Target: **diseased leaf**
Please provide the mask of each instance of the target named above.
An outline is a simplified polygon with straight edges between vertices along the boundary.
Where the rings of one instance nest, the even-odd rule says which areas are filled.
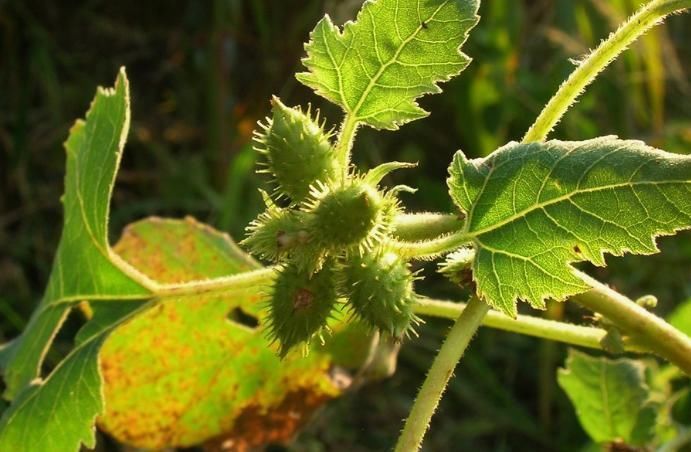
[[[651,254],[658,251],[654,237],[691,227],[691,157],[672,154],[652,148],[639,141],[621,140],[611,136],[578,142],[554,141],[524,144],[510,143],[484,159],[468,160],[459,150],[450,168],[449,189],[454,202],[467,217],[464,231],[476,250],[472,266],[479,296],[494,307],[512,316],[516,315],[516,300],[521,299],[538,308],[544,308],[546,298],[561,300],[588,289],[571,264],[582,260],[604,266],[604,252],[622,256],[624,252]]]
[[[156,306],[115,331],[105,343],[101,354],[106,410],[98,425],[119,440],[142,448],[153,449],[175,446],[190,446],[214,438],[214,444],[230,440],[237,450],[273,442],[287,441],[318,406],[340,394],[350,379],[343,368],[360,366],[367,357],[372,338],[356,324],[346,330],[342,324],[334,324],[335,338],[324,348],[314,349],[306,358],[295,352],[280,360],[274,347],[266,339],[264,311],[260,295],[267,288],[257,287],[241,293],[187,296],[162,300]],[[115,249],[132,264],[160,282],[175,283],[228,275],[257,268],[258,264],[238,248],[229,237],[193,220],[166,220],[153,218],[130,225]],[[95,319],[102,304],[94,303]],[[349,345],[343,349],[343,340]]]
[[[644,379],[645,368],[642,362],[628,359],[611,360],[604,357],[593,357],[571,349],[566,362],[566,368],[558,370],[558,381],[569,397],[575,408],[579,421],[590,437],[597,443],[621,441],[634,446],[644,445],[651,440],[656,420],[656,405],[649,401],[650,390]]]
[[[342,31],[326,15],[315,27],[306,46],[307,57],[302,60],[309,72],[297,73],[297,79],[320,95],[340,106],[356,120],[376,128],[394,130],[404,123],[427,116],[426,112],[416,103],[416,99],[425,94],[442,92],[436,84],[458,74],[470,63],[470,58],[458,50],[477,21],[478,0],[370,0],[365,2],[355,21],[346,23]]]
[[[114,88],[99,88],[84,121],[79,119],[72,128],[66,144],[67,162],[65,181],[63,230],[45,295],[23,333],[3,351],[4,377],[7,386],[5,397],[12,399],[21,393],[21,400],[16,400],[2,420],[0,450],[78,450],[80,442],[93,445],[93,419],[101,410],[100,392],[95,359],[95,341],[75,350],[44,382],[37,379],[43,358],[60,326],[73,304],[85,299],[98,300],[146,299],[150,297],[146,278],[121,260],[108,246],[107,231],[110,196],[129,126],[129,101],[128,84],[125,72],[121,69]],[[45,440],[52,437],[61,448],[42,448],[32,446]],[[83,402],[68,394],[91,394]],[[39,439],[31,439],[28,435],[39,435]]]

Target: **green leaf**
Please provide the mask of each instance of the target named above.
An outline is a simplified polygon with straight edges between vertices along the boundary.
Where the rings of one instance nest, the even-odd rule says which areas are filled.
[[[355,121],[365,123],[375,128],[395,130],[405,123],[428,115],[415,101],[422,95],[441,91],[437,84],[458,74],[470,63],[470,58],[458,50],[477,21],[478,0],[371,0],[365,2],[355,21],[346,23],[342,31],[326,15],[315,27],[306,46],[307,57],[302,60],[309,72],[297,73],[297,79],[320,95],[342,107]]]
[[[622,256],[624,252],[651,254],[659,251],[653,238],[691,227],[691,157],[672,154],[652,148],[639,141],[621,140],[611,136],[578,142],[551,141],[544,143],[508,144],[484,159],[468,160],[459,150],[450,168],[449,189],[454,202],[467,216],[464,232],[477,251],[471,268],[479,296],[494,307],[512,316],[516,315],[516,300],[521,299],[538,308],[544,308],[546,298],[560,300],[589,289],[570,263],[588,261],[600,266],[605,265],[604,252]]]
[[[558,383],[567,394],[575,408],[579,421],[588,434],[595,442],[602,443],[622,441],[630,445],[645,445],[651,440],[656,420],[656,405],[649,401],[650,390],[645,381],[645,368],[642,362],[628,359],[611,360],[604,357],[593,357],[571,349],[566,362],[566,368],[558,370]]]
[[[366,360],[372,337],[355,325],[346,329],[342,323],[331,325],[336,334],[326,347],[314,350],[306,357],[294,352],[282,360],[277,355],[277,347],[266,338],[264,304],[261,295],[267,288],[257,287],[240,293],[201,294],[160,300],[156,306],[116,330],[104,344],[101,355],[106,411],[98,425],[119,440],[146,449],[195,445],[214,437],[220,442],[228,440],[238,449],[254,448],[268,441],[276,442],[287,441],[317,407],[341,393],[344,388],[331,370],[359,367]],[[229,237],[193,220],[167,220],[154,218],[130,225],[115,248],[125,259],[157,281],[174,283],[225,276],[257,268],[258,264],[238,248]],[[92,303],[96,321],[100,310],[109,304]]]
[[[78,120],[72,128],[65,146],[67,153],[67,165],[65,181],[63,230],[46,291],[22,335],[12,343],[7,353],[4,377],[7,386],[5,397],[12,398],[39,375],[40,365],[51,342],[73,303],[88,299],[145,299],[149,297],[148,280],[121,260],[110,248],[108,242],[108,226],[109,203],[117,170],[129,127],[129,100],[128,81],[122,68],[113,88],[99,88],[84,121]]]
[[[133,316],[137,311],[133,311],[130,315],[97,330],[93,330],[93,334],[74,349],[53,371],[44,381],[26,387],[21,391],[0,420],[0,450],[18,452],[49,451],[78,451],[80,443],[89,448],[95,447],[95,431],[93,425],[96,417],[103,409],[98,355],[103,342],[118,324]],[[145,306],[140,303],[140,310]]]
[[[682,303],[674,309],[674,311],[669,315],[668,320],[670,324],[681,331],[687,335],[691,337],[691,298]]]

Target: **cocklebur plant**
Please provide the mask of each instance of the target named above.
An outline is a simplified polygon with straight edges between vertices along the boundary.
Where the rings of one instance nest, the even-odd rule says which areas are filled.
[[[128,81],[122,70],[113,89],[100,89],[85,119],[77,121],[68,138],[63,231],[46,293],[22,335],[0,349],[0,360],[10,405],[0,421],[0,450],[77,450],[81,444],[94,447],[94,421],[118,438],[144,448],[188,446],[229,432],[246,411],[279,410],[287,396],[313,391],[319,401],[340,394],[324,370],[346,362],[330,346],[329,330],[350,348],[373,330],[399,340],[410,334],[422,315],[455,319],[420,391],[395,449],[402,451],[418,450],[433,413],[453,370],[480,324],[592,349],[656,354],[691,375],[691,340],[683,332],[572,266],[581,261],[604,266],[604,254],[656,253],[655,237],[691,228],[691,157],[671,154],[632,140],[604,137],[575,142],[544,139],[594,77],[633,41],[667,15],[691,7],[689,0],[652,0],[583,59],[542,112],[521,143],[508,143],[485,158],[470,160],[460,150],[451,162],[447,186],[457,211],[449,215],[406,213],[397,196],[411,187],[384,187],[381,179],[392,171],[415,165],[390,161],[368,171],[353,167],[350,157],[358,127],[393,130],[428,114],[416,103],[420,96],[441,92],[439,84],[459,74],[471,61],[459,49],[478,20],[478,0],[373,0],[365,2],[356,19],[339,28],[326,16],[312,31],[298,80],[345,111],[343,122],[335,135],[312,108],[289,107],[274,97],[271,116],[256,129],[256,148],[262,156],[262,170],[271,176],[271,193],[263,192],[265,209],[248,227],[244,247],[272,265],[263,268],[219,234],[195,223],[153,220],[137,223],[115,248],[108,243],[108,205],[129,125]],[[572,400],[583,427],[595,442],[612,445],[678,445],[672,420],[661,437],[650,433],[673,408],[647,380],[644,360],[595,358],[573,350],[557,380]],[[475,293],[467,304],[435,301],[416,294],[410,261],[445,257],[440,272]],[[75,338],[75,349],[46,377],[40,372],[46,352],[70,309],[87,300],[91,317]],[[602,328],[569,324],[518,314],[518,300],[543,309],[548,300],[577,302],[605,319]],[[190,386],[188,373],[209,363],[196,384],[223,380],[225,389],[200,400]],[[163,232],[180,240],[191,237],[197,249],[169,249],[154,240]],[[203,355],[195,365],[166,367],[176,356]],[[171,418],[159,419],[164,404],[175,397]],[[686,378],[669,366],[658,379]],[[347,336],[348,318],[366,326]],[[136,419],[157,419],[151,431],[126,416]],[[151,374],[139,387],[132,382],[150,370]],[[308,356],[289,352],[294,348],[311,349]],[[173,255],[183,263],[165,261],[162,255]],[[617,347],[611,347],[611,332],[618,333]],[[253,302],[263,293],[263,309]],[[611,390],[602,398],[602,383]]]

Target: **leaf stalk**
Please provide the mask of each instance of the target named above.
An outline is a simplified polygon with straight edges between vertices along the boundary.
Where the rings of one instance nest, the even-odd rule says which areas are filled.
[[[604,350],[601,342],[607,334],[606,330],[600,328],[578,325],[527,315],[518,315],[515,319],[497,311],[490,310],[482,320],[482,325],[492,328],[538,338],[591,349]],[[413,309],[416,314],[456,320],[467,307],[465,303],[446,301],[419,297]],[[624,350],[628,352],[644,353],[651,352],[650,348],[644,346],[635,337],[624,337],[623,342]]]
[[[688,375],[691,375],[691,339],[656,315],[648,311],[623,295],[587,275],[581,273],[580,276],[593,288],[587,292],[574,296],[573,300],[585,307],[604,316],[628,334],[634,337],[651,351],[677,366]]]
[[[632,16],[615,31],[584,59],[561,86],[541,112],[536,120],[524,136],[522,142],[544,141],[549,133],[584,90],[597,76],[602,70],[639,37],[652,28],[668,15],[691,7],[691,0],[653,0]]]

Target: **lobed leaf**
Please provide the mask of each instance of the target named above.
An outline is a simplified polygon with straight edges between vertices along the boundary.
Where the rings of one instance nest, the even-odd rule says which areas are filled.
[[[657,417],[657,407],[650,400],[650,389],[645,381],[645,367],[640,361],[625,359],[610,360],[604,357],[592,357],[572,349],[569,353],[565,368],[558,371],[558,383],[567,394],[576,409],[576,413],[581,424],[591,438],[598,443],[618,442],[622,441],[629,445],[644,445],[651,440]]]
[[[458,74],[470,63],[470,58],[458,50],[480,18],[476,14],[480,3],[476,0],[367,0],[354,22],[347,22],[341,31],[326,15],[315,27],[306,46],[307,57],[302,60],[308,71],[296,75],[297,79],[320,95],[343,108],[353,119],[379,129],[395,130],[404,123],[427,116],[426,112],[416,103],[416,99],[425,94],[442,92],[437,84]]]
[[[476,251],[472,269],[479,296],[494,307],[512,316],[516,315],[516,301],[520,299],[542,309],[547,298],[560,300],[588,289],[571,264],[586,260],[601,266],[605,264],[604,252],[622,256],[624,252],[651,254],[658,251],[654,237],[691,227],[691,157],[672,154],[650,147],[639,141],[621,140],[611,136],[578,142],[554,141],[524,144],[510,143],[484,159],[468,160],[459,150],[450,168],[449,189],[454,202],[467,216],[464,232]]]

